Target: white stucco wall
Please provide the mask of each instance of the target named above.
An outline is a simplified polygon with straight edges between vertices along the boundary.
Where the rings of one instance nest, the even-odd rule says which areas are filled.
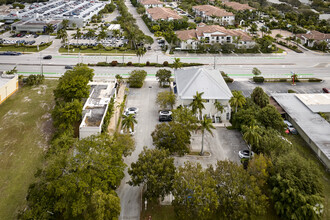
[[[3,102],[14,93],[17,91],[18,87],[18,77],[16,74],[15,77],[9,80],[8,82],[1,84],[3,86],[0,86],[0,105]],[[1,77],[0,80],[2,80]]]

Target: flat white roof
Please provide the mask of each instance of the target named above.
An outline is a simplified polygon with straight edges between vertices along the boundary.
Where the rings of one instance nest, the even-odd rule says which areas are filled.
[[[326,157],[330,160],[330,124],[318,114],[313,112],[298,98],[297,94],[291,94],[287,93],[279,94],[273,93],[275,94],[270,94],[285,111],[295,122],[303,131],[309,138],[309,139],[313,141],[320,151],[322,151]]]
[[[15,78],[16,75],[11,75],[1,74],[0,72],[0,88],[6,84],[14,78]]]
[[[330,94],[321,93],[319,94],[296,94],[296,97],[308,107],[311,111],[315,113],[322,112],[330,112]]]
[[[114,30],[120,30],[121,28],[120,24],[111,24],[108,28],[109,31]]]

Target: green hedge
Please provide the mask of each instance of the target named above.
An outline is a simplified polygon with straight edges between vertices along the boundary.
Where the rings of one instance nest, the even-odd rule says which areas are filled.
[[[108,106],[108,109],[105,117],[104,120],[102,127],[102,133],[107,132],[107,129],[109,125],[111,117],[112,117],[114,111],[113,110],[114,104],[115,102],[114,97],[112,97]]]
[[[142,67],[169,67],[173,68],[173,64],[168,64],[168,63],[166,60],[163,64],[155,63],[134,63],[130,62],[126,63],[118,63],[117,61],[113,61],[108,63],[106,62],[99,62],[95,64],[93,64],[89,63],[88,66],[114,66],[123,67],[127,66]],[[182,63],[182,67],[199,66],[203,65],[205,64],[197,63]]]
[[[265,80],[263,76],[254,76],[253,79],[253,81],[259,83],[263,83]]]

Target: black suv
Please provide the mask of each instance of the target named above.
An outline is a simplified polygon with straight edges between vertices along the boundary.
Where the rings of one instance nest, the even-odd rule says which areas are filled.
[[[172,116],[170,115],[159,115],[159,122],[167,122],[172,121]]]

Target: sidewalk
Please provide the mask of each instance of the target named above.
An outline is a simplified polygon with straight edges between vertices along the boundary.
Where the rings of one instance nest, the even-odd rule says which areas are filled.
[[[120,105],[123,101],[125,93],[126,86],[127,85],[123,83],[120,87],[114,106],[114,112],[110,120],[110,122],[108,128],[108,132],[110,135],[115,133],[116,129],[116,127],[119,117],[121,117],[120,112]]]

